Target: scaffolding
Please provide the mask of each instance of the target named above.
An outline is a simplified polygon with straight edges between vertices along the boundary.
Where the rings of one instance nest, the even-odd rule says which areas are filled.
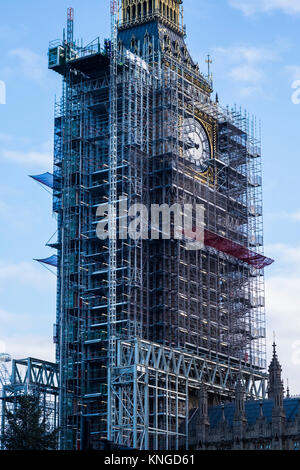
[[[1,353],[0,356],[0,394],[1,398],[2,398],[4,394],[3,390],[6,385],[9,381],[9,371],[7,366],[11,361],[11,357],[10,355],[5,353]],[[2,404],[1,403],[0,412],[0,446],[1,450],[3,448],[2,441],[3,432],[4,428],[5,416]]]
[[[56,106],[55,122],[54,189],[53,209],[57,213],[59,229],[57,319],[55,339],[60,370],[60,449],[83,449],[87,429],[90,447],[97,449],[102,439],[110,439],[118,444],[141,449],[169,449],[188,448],[189,413],[194,407],[197,388],[203,381],[208,385],[210,404],[231,399],[239,376],[243,377],[249,398],[264,398],[266,389],[264,286],[263,268],[273,262],[263,255],[260,136],[254,119],[237,108],[225,109],[211,99],[212,85],[210,78],[200,74],[189,60],[182,64],[168,48],[158,50],[156,37],[147,31],[138,51],[134,43],[132,51],[122,40],[121,27],[116,48],[117,2],[113,2],[112,19],[112,41],[97,39],[86,47],[78,46],[70,39],[61,43],[51,43],[49,50],[49,67],[63,76],[63,96]],[[188,250],[186,239],[152,240],[146,236],[134,239],[123,232],[133,222],[128,208],[138,205],[202,204],[205,209],[205,246],[200,250]],[[185,137],[186,122],[202,122],[211,147],[208,168],[202,173],[184,157],[189,146]],[[111,236],[102,240],[97,236],[99,226],[108,226]],[[172,219],[172,234],[177,229]]]
[[[34,395],[39,396],[41,410],[43,418],[49,427],[50,431],[56,430],[58,426],[58,368],[57,364],[32,358],[12,360],[10,375],[6,369],[6,375],[5,380],[2,380],[1,409],[1,449],[3,449],[2,438],[4,436],[7,423],[7,414],[15,411],[18,404],[18,397],[26,395]]]
[[[119,412],[114,427],[114,442],[140,449],[153,449],[157,450],[174,449],[189,449],[189,426],[193,413],[197,407],[197,393],[200,384],[204,384],[211,393],[221,397],[225,401],[230,401],[233,395],[233,388],[238,380],[243,380],[247,399],[256,399],[266,397],[267,385],[267,375],[249,366],[241,367],[240,362],[233,358],[229,358],[220,354],[213,354],[200,356],[178,349],[174,349],[150,342],[138,339],[128,341],[118,341],[118,362],[113,374],[113,384],[112,391],[119,402]]]
[[[110,103],[109,116],[110,140],[109,145],[109,201],[108,218],[109,240],[109,272],[108,281],[109,285],[108,298],[107,327],[108,349],[108,372],[107,376],[108,390],[111,390],[111,385],[112,379],[111,374],[116,366],[116,343],[117,311],[117,216],[117,208],[118,194],[117,190],[118,172],[118,67],[118,26],[119,4],[119,0],[111,0],[111,42],[110,65],[110,88],[109,101]],[[115,397],[108,391],[107,425],[107,437],[111,442],[113,433],[112,428],[115,419],[115,415],[117,411],[116,406]]]

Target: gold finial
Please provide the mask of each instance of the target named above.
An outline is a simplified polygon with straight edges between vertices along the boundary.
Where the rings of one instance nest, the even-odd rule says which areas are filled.
[[[211,58],[210,54],[207,55],[207,60],[205,61],[208,65],[208,78],[212,77],[211,76],[210,70],[210,66],[213,62]]]

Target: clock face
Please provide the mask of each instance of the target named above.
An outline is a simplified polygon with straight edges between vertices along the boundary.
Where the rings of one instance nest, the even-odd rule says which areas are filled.
[[[186,160],[188,160],[194,164],[196,169],[202,173],[208,170],[209,164],[210,158],[211,158],[209,141],[206,132],[200,123],[195,119],[186,119],[183,124],[183,140],[184,146],[183,155]]]

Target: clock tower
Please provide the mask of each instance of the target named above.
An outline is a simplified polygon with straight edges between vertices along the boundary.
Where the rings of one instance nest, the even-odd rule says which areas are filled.
[[[212,90],[212,80],[200,72],[198,64],[193,61],[185,42],[185,27],[183,23],[183,0],[123,0],[121,19],[119,27],[119,50],[130,50],[135,55],[142,57],[150,64],[160,62],[167,69],[175,70],[179,68],[185,71],[186,76],[197,91],[199,98],[203,101],[209,101]],[[216,140],[216,121],[204,114],[195,116],[192,111],[179,117],[180,138],[183,143],[180,153],[184,160],[201,174],[212,178],[212,172],[208,165],[215,152]]]
[[[122,0],[122,11],[119,28],[119,48],[123,49],[127,49],[140,56],[148,56],[148,61],[151,60],[151,55],[159,53],[167,65],[170,59],[180,65],[187,67],[190,71],[198,74],[198,81],[201,85],[202,91],[208,95],[212,92],[211,77],[206,77],[200,73],[198,64],[194,62],[189,52],[185,42],[185,27],[183,23],[183,4],[182,0]]]
[[[260,141],[250,117],[237,109],[224,109],[212,97],[212,78],[202,73],[187,49],[183,19],[183,2],[178,0],[123,0],[118,23],[118,37],[113,36],[113,49],[106,40],[102,49],[100,38],[85,47],[78,47],[72,38],[72,14],[68,15],[68,40],[53,43],[49,50],[49,67],[62,75],[64,80],[64,93],[55,121],[55,174],[54,209],[58,214],[57,356],[60,364],[60,445],[62,449],[89,448],[100,449],[104,439],[133,449],[176,450],[189,447],[189,421],[198,399],[198,389],[204,384],[208,404],[231,401],[237,382],[242,379],[247,398],[260,396],[265,390],[265,329],[263,268],[273,262],[263,256]],[[99,237],[98,226],[107,222],[106,213],[108,200],[118,207],[116,217],[116,241]],[[151,214],[151,222],[138,233],[141,225],[131,212],[141,207],[141,221]],[[179,208],[183,220],[187,209],[192,218],[189,228],[178,221],[175,212]],[[205,226],[203,243],[198,243],[193,230]],[[152,208],[159,211],[158,223],[152,221]],[[197,208],[205,218],[198,223]],[[165,230],[163,216],[168,220],[169,231]]]

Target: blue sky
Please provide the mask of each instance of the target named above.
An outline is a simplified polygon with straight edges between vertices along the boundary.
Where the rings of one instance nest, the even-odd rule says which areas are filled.
[[[66,19],[66,8],[72,5],[75,9],[75,38],[82,38],[86,44],[99,35],[103,39],[109,36],[109,0],[73,0],[72,4],[61,0],[40,3],[36,0],[2,2],[0,25],[0,80],[6,83],[6,105],[0,105],[0,241],[0,347],[16,357],[29,355],[53,360],[52,325],[55,320],[55,277],[32,260],[52,254],[50,249],[44,246],[57,228],[51,209],[51,196],[28,178],[28,174],[36,174],[52,169],[53,114],[54,96],[60,94],[61,84],[59,77],[47,70],[47,48],[50,40],[61,38]],[[200,69],[206,72],[205,58],[209,52],[213,59],[214,86],[223,105],[241,105],[262,120],[263,142],[264,201],[266,254],[276,259],[276,263],[266,270],[266,292],[268,331],[268,352],[275,329],[285,379],[289,377],[292,393],[300,393],[300,251],[299,227],[300,223],[300,190],[298,181],[300,169],[299,128],[300,105],[292,104],[293,83],[300,78],[299,26],[300,22],[300,0],[184,0],[185,22],[187,26],[187,44]]]

